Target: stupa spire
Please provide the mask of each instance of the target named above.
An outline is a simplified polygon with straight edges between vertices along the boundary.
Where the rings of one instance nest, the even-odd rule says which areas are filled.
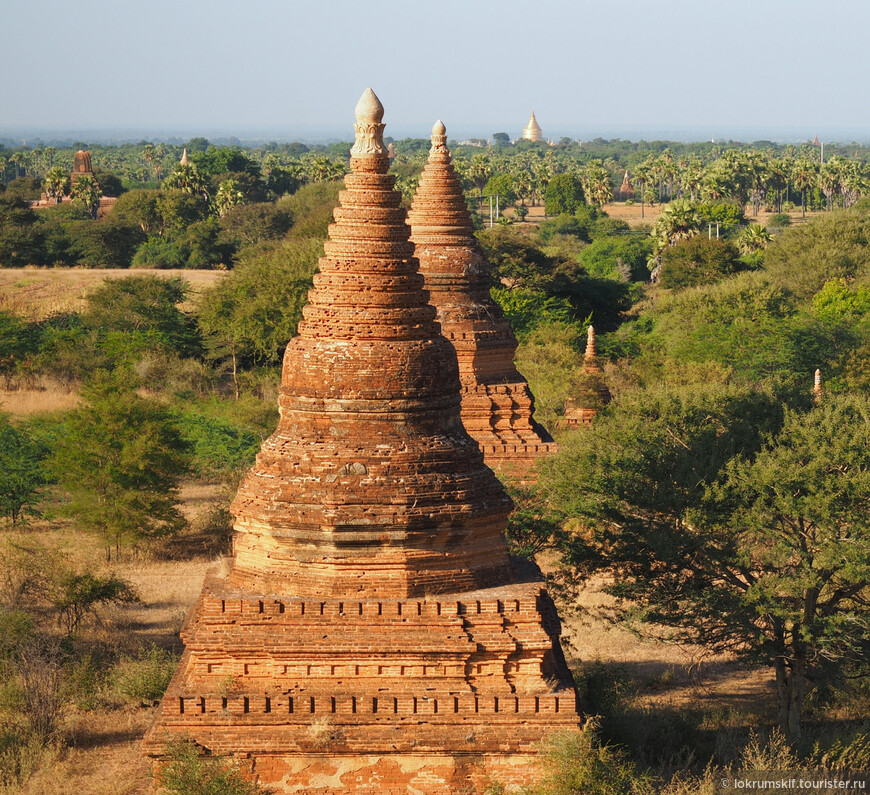
[[[556,450],[552,440],[532,419],[533,401],[527,384],[514,365],[517,343],[509,324],[490,295],[489,266],[476,240],[461,184],[453,166],[444,125],[440,120],[433,126],[428,161],[422,173],[409,215],[411,235],[431,302],[437,309],[442,331],[456,349],[462,386],[462,416],[465,427],[481,446],[488,464],[494,468],[528,469],[535,457]]]
[[[183,153],[179,162],[180,165],[185,166],[189,165],[190,163],[188,152],[187,148],[183,148]]]
[[[385,109],[374,92],[369,86],[363,93],[355,109],[355,141],[351,151],[351,157],[364,157],[369,155],[386,156],[387,150],[384,144],[383,135],[385,125],[382,121]]]
[[[583,363],[583,370],[588,373],[597,372],[601,372],[601,367],[598,361],[594,327],[590,325],[587,331],[587,340]]]
[[[822,374],[820,369],[816,369],[814,375],[813,397],[815,402],[817,403],[821,401],[823,392],[822,385]]]
[[[634,195],[633,187],[632,187],[628,170],[626,168],[619,192],[623,198],[628,198]]]

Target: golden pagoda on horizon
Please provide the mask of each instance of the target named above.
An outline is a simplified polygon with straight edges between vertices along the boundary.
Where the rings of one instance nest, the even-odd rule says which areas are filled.
[[[538,123],[535,116],[534,110],[533,109],[530,118],[530,119],[523,132],[522,139],[536,142],[544,140],[542,129]]]

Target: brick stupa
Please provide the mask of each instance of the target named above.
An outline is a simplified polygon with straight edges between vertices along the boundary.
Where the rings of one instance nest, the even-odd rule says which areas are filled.
[[[461,422],[459,376],[455,351],[442,335],[427,298],[383,142],[382,106],[369,88],[359,102],[351,166],[299,332],[285,351],[278,429],[263,445],[232,506],[235,522],[234,556],[226,576],[210,575],[182,633],[187,648],[145,741],[145,751],[159,761],[171,737],[188,736],[207,753],[236,756],[250,776],[280,792],[396,794],[482,792],[488,777],[519,785],[533,776],[537,745],[547,731],[578,726],[576,696],[559,645],[559,618],[537,572],[522,573],[510,562],[502,535],[511,503]]]
[[[574,393],[566,402],[564,417],[564,426],[570,429],[591,425],[598,412],[611,401],[611,395],[604,379],[604,374],[597,353],[594,327],[590,325],[587,331],[587,342],[583,362],[575,384]]]
[[[462,188],[446,144],[446,129],[439,120],[433,128],[431,149],[409,215],[412,239],[431,302],[437,309],[442,331],[456,349],[462,390],[462,420],[469,434],[477,440],[491,468],[523,477],[538,456],[555,452],[556,446],[547,432],[533,420],[533,399],[527,383],[514,364],[517,341],[500,308],[490,296],[490,268],[474,236],[472,224]]]

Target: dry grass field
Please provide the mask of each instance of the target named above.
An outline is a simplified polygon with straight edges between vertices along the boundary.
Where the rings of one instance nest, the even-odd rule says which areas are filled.
[[[58,268],[0,268],[0,310],[10,311],[31,320],[38,320],[57,313],[80,311],[85,307],[85,297],[105,280],[147,275],[165,278],[179,276],[190,285],[191,301],[195,303],[197,294],[202,290],[215,284],[227,276],[228,271],[211,270],[96,269]]]
[[[632,227],[654,224],[656,220],[666,205],[662,204],[651,205],[647,204],[642,209],[640,203],[628,204],[624,202],[614,202],[602,207],[608,216],[614,219],[625,221]],[[528,207],[529,212],[525,223],[538,224],[545,219],[544,206]],[[757,216],[752,215],[752,205],[747,205],[747,219],[752,223],[759,223],[766,226],[772,213],[767,213],[763,211]],[[792,225],[804,223],[813,216],[809,213],[806,218],[801,218],[801,211],[798,209],[789,213]],[[513,211],[507,210],[506,215],[511,216]]]
[[[23,532],[0,532],[0,544],[10,543],[58,552],[68,565],[102,574],[113,572],[134,585],[140,601],[101,608],[97,613],[98,621],[87,632],[87,640],[97,648],[110,648],[119,653],[135,655],[153,644],[181,653],[181,644],[178,635],[185,614],[199,594],[206,571],[222,561],[196,531],[209,511],[229,500],[224,488],[214,484],[187,482],[182,489],[182,506],[194,530],[179,542],[139,551],[123,550],[121,561],[105,565],[102,544],[94,537],[78,532],[64,520],[37,521]],[[71,704],[65,714],[66,747],[46,756],[36,774],[19,790],[1,790],[32,795],[139,795],[154,792],[149,762],[141,755],[140,740],[154,716],[154,705],[130,704],[84,711]]]

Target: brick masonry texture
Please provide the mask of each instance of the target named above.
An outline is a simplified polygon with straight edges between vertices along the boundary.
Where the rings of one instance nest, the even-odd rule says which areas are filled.
[[[502,536],[511,502],[461,422],[459,367],[454,349],[439,332],[435,309],[429,305],[383,144],[380,102],[368,91],[357,108],[357,137],[351,167],[299,333],[285,351],[278,430],[264,444],[232,505],[235,521],[234,556],[227,576],[210,575],[181,632],[186,650],[143,746],[159,766],[172,737],[189,737],[208,753],[236,757],[249,776],[279,792],[336,793],[446,793],[482,791],[490,776],[515,786],[531,780],[539,742],[548,731],[578,727],[577,697],[559,645],[560,621],[537,570],[511,561]]]

